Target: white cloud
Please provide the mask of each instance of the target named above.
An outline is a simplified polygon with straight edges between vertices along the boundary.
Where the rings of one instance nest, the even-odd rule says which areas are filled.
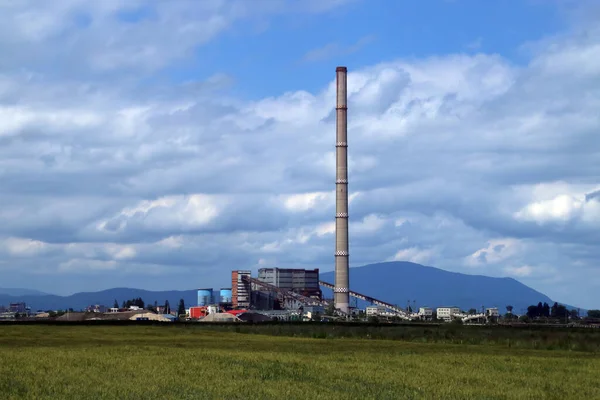
[[[503,238],[501,239],[496,239],[488,241],[487,246],[484,248],[478,250],[466,258],[465,263],[469,266],[475,267],[484,266],[491,264],[496,264],[507,261],[524,250],[525,247],[523,243],[516,239],[512,238]]]
[[[573,196],[565,195],[561,195],[549,200],[541,201],[530,204],[516,214],[516,218],[524,220],[531,220],[542,223],[552,221],[566,222],[571,219],[581,214],[585,201],[582,197],[578,198]]]
[[[112,219],[104,220],[97,223],[97,229],[104,232],[118,232],[127,229],[129,223],[138,224],[149,229],[186,230],[201,227],[210,223],[226,208],[229,202],[228,198],[199,194],[184,196],[173,196],[163,197],[156,200],[145,200],[133,207],[123,209]]]
[[[112,255],[115,260],[123,260],[130,259],[135,257],[137,253],[135,249],[131,246],[110,246],[107,250],[108,253]]]
[[[335,232],[335,222],[328,222],[330,223],[326,223],[318,225],[315,230],[315,234],[318,236],[322,236],[334,234]]]
[[[351,232],[359,234],[373,234],[382,229],[387,223],[387,219],[375,214],[370,214],[365,216],[362,220],[350,223]]]
[[[425,264],[431,261],[436,254],[435,249],[422,249],[415,247],[409,247],[411,248],[402,249],[397,252],[389,261],[408,261],[420,264]]]
[[[279,236],[283,238],[270,242],[266,243],[260,247],[259,251],[263,253],[279,253],[296,249],[300,245],[305,245],[312,241],[317,240],[321,241],[326,237],[333,235],[335,232],[335,222],[329,222],[310,227],[302,227],[298,229],[291,229],[285,232],[279,232]]]
[[[513,215],[517,220],[534,222],[543,225],[549,223],[556,223],[565,224],[574,221],[580,221],[587,224],[596,224],[600,222],[600,204],[595,197],[589,198],[589,194],[598,190],[598,186],[586,185],[570,185],[565,182],[553,182],[551,183],[536,185],[531,189],[531,201]]]
[[[504,270],[510,275],[520,277],[526,277],[531,275],[534,270],[534,267],[527,265],[522,265],[524,266],[516,267],[506,267]]]
[[[10,237],[2,241],[2,246],[9,255],[16,256],[32,256],[38,254],[47,250],[50,246],[46,243],[36,240],[28,239],[24,238]]]
[[[283,202],[287,210],[294,212],[304,212],[314,208],[320,205],[323,207],[331,204],[331,200],[335,198],[335,192],[315,192],[311,193],[304,193],[285,196]]]
[[[318,192],[304,193],[282,196],[284,207],[291,212],[304,212],[315,209],[335,209],[335,191],[330,192]],[[353,192],[349,194],[348,198],[349,206],[360,194],[360,192]]]
[[[168,237],[163,239],[158,242],[159,245],[164,246],[168,248],[175,249],[180,248],[184,245],[182,236],[170,236]]]

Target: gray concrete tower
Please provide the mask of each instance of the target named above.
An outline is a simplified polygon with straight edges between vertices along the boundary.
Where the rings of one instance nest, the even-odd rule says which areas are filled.
[[[336,67],[337,94],[336,107],[336,228],[335,267],[335,278],[334,299],[335,307],[340,310],[347,313],[349,308],[349,263],[348,218],[348,180],[347,157],[347,67]]]

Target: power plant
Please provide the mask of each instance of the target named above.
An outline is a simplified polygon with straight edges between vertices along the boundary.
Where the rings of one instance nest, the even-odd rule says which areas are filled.
[[[336,214],[335,237],[335,276],[334,299],[335,308],[347,314],[349,310],[349,256],[348,209],[348,157],[347,150],[348,146],[347,139],[347,67],[336,67],[336,74]]]
[[[327,306],[335,314],[335,318],[345,319],[358,312],[357,307],[350,307],[350,297],[373,304],[366,309],[368,315],[392,316],[406,320],[431,318],[431,310],[424,306],[417,312],[350,290],[349,281],[349,225],[347,103],[347,67],[336,67],[336,170],[335,251],[335,284],[320,281],[318,269],[260,268],[257,277],[252,277],[251,270],[233,270],[231,276],[231,289],[221,289],[220,302],[215,300],[217,296],[209,289],[198,289],[198,307],[190,308],[190,315],[192,319],[204,317],[214,311],[238,316],[262,314],[263,317],[278,319],[302,319],[311,314],[315,315],[322,314]],[[320,287],[333,291],[333,299],[323,298]],[[482,315],[460,317],[465,319],[482,318]],[[216,304],[206,304],[211,297]]]

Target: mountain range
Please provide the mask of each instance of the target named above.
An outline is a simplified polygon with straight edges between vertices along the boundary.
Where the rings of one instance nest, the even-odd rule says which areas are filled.
[[[503,314],[507,305],[513,305],[515,313],[520,313],[530,305],[540,302],[555,303],[549,297],[511,278],[500,278],[456,273],[408,262],[384,262],[350,269],[351,290],[404,307],[409,300],[411,306],[457,306],[464,310],[485,307],[498,307]],[[0,289],[0,305],[7,305],[12,302],[24,301],[34,310],[64,309],[69,308],[82,309],[90,305],[99,304],[111,307],[116,299],[119,304],[126,300],[140,297],[148,304],[169,302],[172,307],[176,307],[180,299],[184,299],[186,306],[195,305],[197,301],[197,290],[171,291],[152,291],[128,288],[114,288],[97,292],[82,292],[67,296],[60,296],[24,289]],[[321,280],[334,283],[334,272],[321,273]],[[331,299],[331,290],[323,289],[324,294]]]
[[[510,277],[499,278],[477,275],[471,275],[447,271],[414,263],[397,261],[372,264],[361,267],[351,268],[350,273],[350,286],[353,291],[395,304],[405,308],[410,300],[410,307],[428,306],[432,307],[447,306],[456,306],[464,310],[472,308],[479,310],[483,307],[497,307],[501,313],[506,313],[506,305],[512,305],[515,313],[524,312],[529,305],[546,302],[551,305],[556,301]],[[320,274],[322,281],[334,283],[334,271]],[[330,290],[324,291],[324,296],[333,297]],[[570,309],[575,307],[565,305]]]
[[[46,293],[39,291],[30,289],[18,288],[0,288],[0,295],[19,296],[33,296],[48,295],[48,293]]]
[[[136,298],[142,298],[146,304],[154,304],[155,300],[158,304],[164,304],[167,299],[172,308],[176,308],[179,302],[183,297],[186,306],[195,305],[197,302],[197,294],[196,290],[172,291],[152,291],[130,288],[114,288],[96,292],[82,292],[67,296],[62,296],[45,294],[39,295],[25,295],[13,296],[0,294],[0,305],[7,305],[12,302],[23,301],[33,310],[53,310],[73,308],[75,310],[83,309],[91,305],[103,305],[108,307],[112,307],[115,300],[120,304],[124,301]]]

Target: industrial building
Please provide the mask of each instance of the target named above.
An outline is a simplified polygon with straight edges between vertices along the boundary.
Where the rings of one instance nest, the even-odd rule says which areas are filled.
[[[29,307],[26,306],[26,303],[22,302],[17,302],[15,303],[10,303],[9,306],[9,311],[15,313],[24,313],[29,311]]]
[[[261,310],[274,310],[281,309],[281,304],[278,299],[277,293],[271,291],[263,290],[251,290],[251,299],[250,304],[252,309]]]
[[[366,310],[366,315],[367,317],[383,315],[386,311],[387,310],[385,307],[381,306],[367,306],[365,312]]]
[[[490,308],[487,308],[486,311],[485,315],[488,317],[499,317],[500,314],[498,308],[494,307]]]
[[[257,312],[268,317],[272,320],[285,321],[302,321],[302,312],[289,310],[266,310],[264,311]]]
[[[310,270],[300,269],[268,268],[263,268],[258,271],[258,278],[253,278],[250,271],[242,270],[232,271],[232,283],[231,302],[234,309],[276,310],[287,309],[296,309],[301,306],[308,305],[316,305],[320,304],[322,297],[319,281],[319,269]]]
[[[446,321],[447,322],[451,320],[456,316],[457,316],[461,315],[461,311],[459,307],[451,306],[453,307],[439,307],[436,309],[437,317],[438,319],[442,319]]]
[[[251,271],[247,270],[238,270],[236,271],[232,271],[232,279],[231,283],[232,291],[232,304],[234,308],[250,308],[250,297],[251,291],[250,284],[248,280],[243,278],[251,278]]]
[[[419,318],[423,320],[431,320],[433,317],[433,309],[430,307],[419,307],[418,314]]]
[[[322,295],[319,284],[319,269],[308,270],[304,269],[263,268],[258,270],[258,279],[261,281],[285,290],[294,292],[310,298],[321,299]]]

